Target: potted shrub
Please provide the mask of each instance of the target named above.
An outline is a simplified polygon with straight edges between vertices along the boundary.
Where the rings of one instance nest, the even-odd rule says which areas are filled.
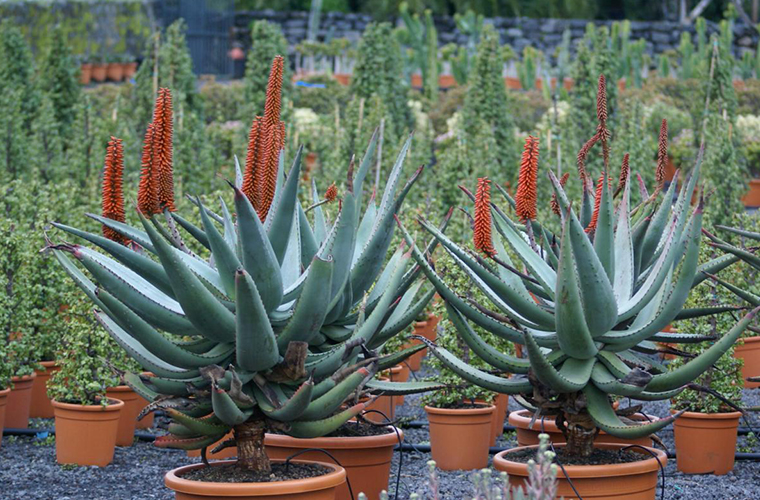
[[[108,80],[114,82],[121,82],[124,78],[123,66],[122,57],[116,56],[112,56],[107,59],[106,75]]]
[[[114,345],[106,331],[99,326],[91,313],[91,305],[80,297],[67,312],[69,319],[66,330],[62,337],[58,354],[60,369],[52,375],[48,388],[54,410],[56,437],[56,459],[59,464],[93,465],[104,467],[112,461],[116,442],[120,414],[124,406],[124,402],[106,397],[106,387],[113,383],[114,375],[108,364],[108,360],[113,359]]]
[[[200,227],[175,212],[171,159],[171,98],[168,89],[160,89],[146,142],[138,200],[141,229],[125,224],[121,182],[108,183],[107,217],[93,216],[104,228],[107,238],[63,225],[55,225],[100,247],[105,254],[74,244],[50,245],[51,250],[97,308],[96,317],[114,339],[154,377],[123,373],[122,380],[150,402],[144,413],[161,408],[172,420],[168,435],[155,439],[156,446],[202,450],[231,432],[233,437],[215,446],[216,450],[235,446],[237,461],[190,465],[168,472],[164,482],[181,497],[244,498],[255,496],[330,499],[345,480],[346,471],[320,457],[318,461],[295,459],[287,469],[282,460],[270,459],[264,444],[265,432],[282,433],[299,439],[316,438],[335,431],[365,408],[364,403],[343,407],[349,396],[359,397],[364,386],[383,392],[416,390],[441,384],[374,384],[370,380],[383,363],[398,364],[407,354],[380,360],[375,351],[391,336],[405,328],[427,304],[432,292],[415,301],[419,268],[409,267],[410,255],[399,249],[382,268],[395,225],[394,216],[420,171],[396,194],[408,140],[403,148],[378,209],[365,218],[360,212],[363,182],[370,167],[376,137],[358,168],[350,167],[338,215],[328,226],[319,206],[309,207],[316,222],[312,227],[298,201],[300,151],[283,183],[277,183],[282,136],[279,107],[284,60],[278,56],[272,66],[264,117],[254,120],[245,171],[237,173],[233,189],[235,219],[222,200],[221,216],[196,200],[200,213]],[[356,240],[361,219],[378,230]],[[219,475],[232,477],[237,483],[220,483]],[[70,256],[88,271],[84,274]],[[195,242],[184,244],[187,234]],[[198,248],[202,257],[187,248]],[[147,251],[159,260],[145,257]]]
[[[625,419],[626,408],[613,409],[612,395],[648,400],[670,399],[727,352],[756,314],[756,310],[745,316],[708,349],[676,370],[667,371],[638,354],[638,350],[651,350],[652,340],[677,343],[703,341],[704,337],[660,332],[681,314],[690,290],[707,276],[697,275],[703,202],[689,206],[699,178],[699,161],[672,205],[675,183],[663,194],[666,141],[661,136],[655,187],[636,210],[630,206],[630,174],[623,169],[616,203],[608,178],[600,175],[594,195],[586,188],[588,202],[572,205],[556,177],[550,173],[563,230],[554,236],[546,223],[537,219],[538,139],[526,139],[515,200],[503,193],[516,214],[512,217],[499,205],[491,204],[489,179],[480,178],[475,199],[473,245],[482,255],[467,252],[423,219],[420,225],[437,239],[474,286],[481,290],[496,307],[469,301],[456,292],[417,248],[412,253],[441,296],[460,337],[480,358],[489,360],[493,370],[518,374],[510,380],[472,366],[445,348],[429,344],[432,354],[468,382],[499,393],[515,394],[539,415],[553,415],[567,442],[558,447],[564,468],[557,494],[568,497],[575,494],[563,476],[567,473],[581,496],[613,496],[612,490],[621,498],[654,498],[660,464],[668,459],[662,450],[624,450],[622,445],[593,443],[600,429],[627,440],[647,436],[672,422],[681,412],[652,423],[640,424]],[[585,170],[585,160],[595,143],[604,153],[608,147],[605,81],[600,76],[596,132],[578,155],[578,172],[586,186],[598,175]],[[508,450],[493,457],[496,469],[507,472],[514,485],[524,482],[529,470],[524,458],[534,451]],[[525,347],[527,359],[507,355],[487,343],[470,326],[469,321]],[[702,264],[701,269],[716,272],[733,261],[720,257]],[[507,246],[520,264],[512,266]],[[688,311],[696,316],[714,311]],[[634,461],[621,464],[621,455]],[[544,252],[536,251],[541,240]]]
[[[135,74],[137,70],[138,65],[133,54],[126,53],[122,59],[122,63],[123,79],[128,82]]]
[[[108,74],[108,63],[105,54],[101,52],[101,54],[92,64],[91,73],[91,77],[93,81],[100,83],[105,82],[107,78]]]

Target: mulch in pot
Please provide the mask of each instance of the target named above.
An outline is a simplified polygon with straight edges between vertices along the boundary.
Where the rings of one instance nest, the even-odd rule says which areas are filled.
[[[246,470],[240,468],[233,464],[199,468],[191,470],[181,476],[185,479],[195,481],[225,483],[259,483],[283,481],[311,478],[329,474],[332,470],[316,464],[291,463],[287,466],[283,463],[271,463],[272,473],[264,473]]]
[[[638,453],[628,450],[620,450],[594,449],[591,455],[587,457],[572,455],[566,455],[561,449],[558,457],[563,465],[608,465],[637,462],[651,458],[650,454]],[[525,463],[536,458],[536,449],[527,449],[510,453],[505,457],[514,462]]]

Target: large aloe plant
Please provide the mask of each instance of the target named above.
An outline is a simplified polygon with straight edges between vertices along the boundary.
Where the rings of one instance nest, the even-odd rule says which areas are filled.
[[[237,445],[239,466],[263,472],[271,468],[262,446],[265,430],[278,430],[296,437],[314,437],[329,433],[363,410],[367,403],[344,406],[353,394],[356,398],[377,370],[394,365],[423,346],[381,357],[378,351],[385,341],[408,326],[431,299],[434,290],[423,292],[419,267],[410,268],[410,253],[400,249],[385,263],[395,225],[394,218],[420,171],[399,191],[399,180],[409,141],[402,148],[378,206],[372,198],[362,214],[361,191],[375,149],[375,137],[357,170],[350,165],[338,215],[330,226],[316,206],[313,226],[297,199],[300,173],[300,151],[286,177],[282,171],[282,153],[276,166],[273,198],[267,201],[267,215],[262,219],[244,190],[244,177],[239,168],[233,184],[235,218],[222,199],[220,216],[196,200],[202,224],[200,228],[170,209],[168,203],[150,218],[138,211],[142,229],[107,217],[92,215],[113,239],[58,223],[54,226],[98,246],[101,251],[69,243],[48,246],[69,274],[96,306],[95,315],[108,333],[154,377],[123,373],[123,380],[150,402],[143,413],[161,408],[171,417],[170,434],[156,439],[157,446],[191,449],[205,448],[233,430],[233,438],[220,446]],[[149,203],[152,189],[150,154],[144,154],[141,206],[156,210],[157,203]],[[374,390],[403,393],[435,388],[437,384],[411,383],[400,384],[378,383]],[[192,253],[181,236],[180,227],[203,248],[204,255]],[[161,162],[171,159],[170,145],[159,144],[162,154],[151,157]],[[159,126],[152,124],[152,130],[170,130],[170,109]],[[118,206],[120,197],[105,189]],[[165,107],[171,103],[164,94]]]
[[[432,354],[467,381],[496,392],[519,395],[518,400],[541,416],[552,415],[568,441],[566,453],[588,455],[593,451],[593,440],[599,430],[624,438],[644,437],[668,425],[679,414],[640,426],[626,418],[632,410],[614,411],[611,396],[625,396],[640,400],[663,400],[674,396],[715,361],[734,343],[756,312],[751,312],[702,354],[672,372],[647,355],[659,351],[655,342],[682,343],[704,341],[704,337],[661,331],[676,319],[718,313],[732,308],[682,309],[690,290],[707,276],[737,260],[729,254],[698,266],[703,200],[700,195],[693,206],[701,157],[673,203],[677,188],[674,182],[662,196],[659,186],[651,196],[642,185],[642,204],[631,206],[629,171],[623,170],[617,202],[606,173],[601,176],[594,195],[582,162],[593,143],[601,143],[607,164],[606,108],[601,110],[596,134],[581,153],[578,167],[586,188],[578,214],[556,177],[550,172],[562,229],[556,236],[535,218],[535,186],[538,168],[537,139],[529,138],[523,158],[516,200],[502,192],[517,215],[513,217],[490,201],[488,180],[482,179],[475,199],[474,244],[486,257],[460,246],[424,219],[419,221],[498,310],[457,295],[419,249],[413,247],[413,256],[446,303],[448,315],[471,352],[492,365],[494,372],[480,371],[443,349],[429,343]],[[528,358],[510,356],[485,343],[468,322],[524,347]],[[600,108],[604,107],[603,79],[600,88]],[[505,373],[518,374],[510,379],[500,375]],[[412,237],[405,231],[406,240],[413,245]]]

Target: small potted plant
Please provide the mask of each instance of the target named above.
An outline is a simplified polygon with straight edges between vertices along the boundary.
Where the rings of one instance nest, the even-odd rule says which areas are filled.
[[[96,59],[92,62],[91,75],[92,81],[100,83],[105,82],[107,78],[108,74],[108,63],[106,54],[104,48],[99,51],[99,55],[94,57]]]
[[[114,82],[121,82],[124,78],[122,58],[118,55],[110,55],[106,60],[107,65],[106,70],[106,75],[108,80]]]
[[[125,53],[122,59],[123,73],[123,79],[126,81],[130,81],[135,74],[137,70],[138,65],[133,54],[129,53]]]
[[[57,357],[60,369],[53,374],[48,385],[48,391],[54,409],[56,436],[56,460],[61,464],[93,465],[103,467],[109,464],[113,458],[120,416],[124,402],[106,397],[106,388],[114,383],[114,374],[108,364],[114,353],[114,344],[106,331],[99,326],[91,313],[91,305],[80,297],[67,311],[69,319],[66,330],[63,334]]]
[[[594,443],[601,430],[621,438],[633,439],[649,435],[671,423],[680,413],[646,424],[628,420],[629,408],[614,408],[612,395],[647,400],[670,400],[728,351],[758,312],[748,313],[705,351],[670,372],[638,355],[639,350],[651,349],[651,342],[695,343],[705,339],[660,331],[682,313],[689,291],[707,277],[698,271],[703,199],[691,205],[699,177],[699,161],[673,204],[675,183],[664,193],[667,141],[661,134],[655,185],[636,209],[630,203],[631,179],[624,162],[614,191],[611,172],[587,172],[584,162],[595,146],[607,161],[608,141],[605,78],[600,76],[596,132],[578,153],[578,172],[589,202],[572,205],[558,179],[548,171],[554,189],[555,213],[538,219],[539,139],[526,138],[515,198],[502,191],[506,206],[491,202],[489,179],[481,178],[474,196],[473,244],[480,255],[456,244],[424,219],[420,225],[438,240],[469,280],[471,288],[479,288],[496,307],[469,300],[449,284],[451,280],[432,267],[420,249],[413,248],[413,255],[444,301],[459,336],[481,359],[489,361],[492,370],[479,370],[444,347],[428,344],[434,356],[468,382],[496,392],[516,395],[539,415],[553,415],[567,443],[557,446],[564,466],[557,494],[563,496],[624,496],[654,499],[659,469],[667,459],[666,453],[652,448],[623,450],[624,445]],[[523,447],[501,452],[494,457],[494,467],[509,474],[511,483],[521,484],[528,475],[527,457],[535,450]],[[471,327],[469,322],[525,347],[528,358],[515,358],[484,341]],[[703,264],[700,269],[716,272],[735,261],[720,256]],[[494,376],[494,368],[518,375],[510,379]],[[547,222],[562,224],[562,233],[553,234]],[[646,223],[634,244],[633,231],[646,218]],[[586,465],[591,456],[607,456],[594,465]],[[692,315],[712,315],[714,310],[688,312]],[[405,231],[408,244],[414,239]],[[632,462],[619,460],[623,454]]]

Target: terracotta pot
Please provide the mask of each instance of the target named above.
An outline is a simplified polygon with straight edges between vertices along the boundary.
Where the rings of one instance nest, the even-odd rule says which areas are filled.
[[[421,368],[421,363],[426,354],[427,349],[422,349],[408,358],[407,358],[406,362],[409,366],[410,370],[416,372]],[[415,321],[413,326],[414,330],[413,334],[427,338],[428,322],[426,321]],[[404,345],[404,349],[421,343],[419,340],[412,339],[408,344]]]
[[[5,428],[15,428],[24,429],[28,428],[33,384],[36,377],[36,373],[31,375],[22,377],[13,377],[11,380],[13,387],[8,397],[7,402],[5,421]]]
[[[742,201],[745,207],[760,207],[760,178],[754,178],[749,181],[748,191],[742,199]]]
[[[371,404],[365,409],[364,418],[372,422],[383,424],[393,420],[395,417],[395,409],[397,396],[380,396]],[[369,412],[369,410],[375,410],[381,413]],[[383,415],[387,416],[387,420],[384,416]]]
[[[628,463],[604,465],[564,465],[564,470],[557,468],[558,487],[556,498],[563,498],[569,500],[578,498],[566,478],[569,477],[582,499],[654,500],[657,491],[659,467],[658,460],[645,451],[637,448],[631,448],[630,451],[646,456],[644,460]],[[499,453],[493,457],[493,465],[496,470],[507,472],[511,487],[524,486],[528,473],[527,464],[508,460],[508,453],[527,448],[519,447]],[[657,456],[664,468],[667,462],[667,455],[663,450],[647,448]],[[624,446],[619,444],[598,444],[597,448],[615,450]],[[526,447],[535,450],[537,446]]]
[[[154,412],[149,413],[136,423],[136,429],[148,429],[153,426],[154,418]],[[143,408],[149,404],[149,401],[145,399],[140,396],[138,396],[141,402]],[[142,372],[141,375],[150,377],[155,376],[152,372]]]
[[[410,368],[407,364],[403,363],[390,368],[390,380],[393,382],[408,382],[410,375]],[[404,402],[404,395],[396,396],[393,398],[395,406],[401,406]]]
[[[115,399],[120,400],[125,404],[120,413],[116,444],[118,446],[132,446],[137,422],[137,416],[145,405],[145,400],[132,390],[129,386],[125,385],[107,388],[106,394],[109,399]]]
[[[123,63],[123,76],[125,80],[129,80],[133,77],[137,70],[137,62],[133,62]]]
[[[419,74],[413,74],[411,77],[411,86],[414,88],[421,88],[423,85],[422,76]]]
[[[492,421],[495,408],[493,405],[469,409],[448,409],[425,406],[425,410],[428,416],[432,459],[436,461],[437,467],[443,470],[462,470],[481,469],[487,466],[489,449],[492,431]]]
[[[92,80],[96,82],[105,82],[107,75],[107,64],[93,64],[91,70]]]
[[[0,390],[0,446],[2,442],[2,431],[4,426],[5,416],[6,409],[8,396],[11,392],[10,388],[6,388],[8,389]]]
[[[210,460],[222,460],[237,457],[237,447],[232,447],[225,448],[217,453],[211,453],[212,450],[220,443],[233,437],[232,431],[231,431],[218,441],[208,446],[207,453],[207,458]],[[189,450],[186,452],[188,457],[200,457],[200,450]]]
[[[749,382],[745,380],[749,377],[755,377],[760,376],[760,336],[743,338],[736,346],[734,350],[734,356],[745,361],[742,370],[742,377],[745,381],[744,384],[745,388],[756,388],[760,387],[760,383],[756,382]]]
[[[693,412],[686,412],[674,421],[674,432],[678,470],[687,474],[710,473],[717,475],[725,475],[733,469],[736,447],[738,426],[741,413],[737,412],[708,414]]]
[[[35,370],[36,377],[33,383],[31,397],[31,401],[29,418],[53,418],[53,408],[47,394],[47,383],[53,373],[59,370],[60,368],[55,361],[43,361],[39,363],[43,366],[43,370]]]
[[[354,495],[363,492],[371,499],[378,499],[382,490],[387,490],[394,447],[398,444],[398,436],[394,431],[384,435],[360,437],[326,437],[311,439],[299,439],[284,435],[268,434],[264,437],[269,458],[284,460],[298,452],[308,448],[319,448],[327,451],[344,467]],[[306,452],[297,458],[309,461],[327,460],[326,455],[319,452]],[[344,483],[336,491],[336,500],[352,500],[348,487]],[[403,440],[403,432],[399,430],[399,435]]]
[[[349,74],[335,74],[334,73],[333,78],[341,84],[346,86],[350,84],[351,75]]]
[[[346,473],[343,468],[334,464],[322,462],[307,462],[316,463],[332,470],[330,473],[312,478],[287,481],[260,483],[217,483],[185,480],[181,476],[191,470],[202,468],[205,464],[195,464],[181,467],[167,472],[164,479],[165,485],[175,492],[176,500],[276,500],[335,500],[336,488],[345,483]],[[211,466],[226,465],[234,462],[213,462]],[[291,463],[300,463],[298,459]]]
[[[517,440],[519,446],[531,446],[539,444],[538,436],[542,431],[541,419],[536,419],[532,428],[529,427],[531,419],[531,414],[527,409],[522,411],[512,412],[509,415],[508,422],[516,428]],[[627,440],[613,436],[601,431],[595,440],[595,443],[610,444],[635,444],[643,446],[652,446],[653,442],[649,437]],[[566,442],[565,438],[555,423],[555,418],[547,416],[543,422],[543,431],[550,436],[550,441],[556,445]],[[636,414],[630,418],[634,420],[647,420],[646,417]],[[657,417],[649,416],[650,420],[657,420]]]
[[[495,399],[495,410],[493,414],[492,429],[492,444],[495,445],[496,441],[504,432],[504,425],[508,411],[508,395],[504,394],[498,394]]]
[[[56,454],[57,462],[61,464],[76,464],[82,466],[93,465],[103,467],[107,465],[112,461],[116,442],[120,413],[124,406],[124,402],[109,399],[109,403],[106,407],[99,405],[85,405],[62,403],[53,400],[52,404],[54,408],[56,436]]]
[[[444,89],[454,87],[458,85],[453,75],[439,75],[439,87]]]
[[[107,66],[107,76],[108,80],[116,82],[122,81],[124,76],[123,73],[123,67],[122,63],[109,63]]]
[[[88,63],[82,63],[80,67],[80,83],[83,85],[87,85],[91,82],[92,76],[92,64]]]

